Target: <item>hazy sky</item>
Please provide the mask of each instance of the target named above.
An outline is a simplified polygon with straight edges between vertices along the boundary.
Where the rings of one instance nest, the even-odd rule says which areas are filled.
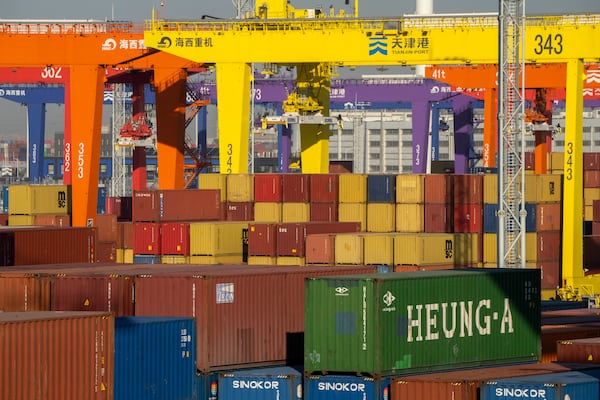
[[[152,8],[161,9],[160,0],[29,0],[5,0],[0,8],[0,19],[92,19],[101,20],[110,19],[140,22],[150,18]],[[236,14],[235,1],[225,0],[165,0],[165,5],[162,11],[167,19],[198,20],[204,15],[223,18],[233,18]],[[600,14],[600,0],[525,0],[527,14],[593,13]],[[360,17],[397,16],[415,13],[416,0],[359,0],[359,13]],[[4,100],[0,100],[0,135],[9,134],[23,136],[26,128],[26,107]],[[496,12],[499,7],[499,0],[434,0],[434,13]],[[318,1],[300,0],[290,0],[293,6],[300,9],[321,6],[327,10],[331,4],[336,10],[344,7],[347,13],[352,13],[353,0],[349,0],[350,6],[344,6],[345,0]],[[62,106],[47,105],[47,121],[46,130],[48,139],[56,131],[62,130]]]

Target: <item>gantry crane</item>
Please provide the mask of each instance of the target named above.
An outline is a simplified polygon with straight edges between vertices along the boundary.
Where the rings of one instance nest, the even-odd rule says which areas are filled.
[[[563,278],[570,284],[580,286],[590,283],[583,275],[582,260],[582,227],[580,221],[582,210],[582,87],[584,62],[596,62],[600,57],[600,15],[525,16],[518,8],[521,1],[501,2],[501,17],[486,15],[445,16],[441,15],[370,19],[312,10],[296,10],[285,0],[267,0],[257,4],[254,19],[186,22],[148,20],[144,37],[146,46],[198,62],[215,63],[218,85],[220,162],[222,174],[247,172],[250,90],[250,64],[255,63],[302,66],[306,72],[297,83],[322,106],[321,113],[326,116],[328,111],[328,77],[322,71],[330,71],[332,66],[430,65],[454,65],[497,64],[502,49],[501,70],[503,75],[499,98],[504,101],[499,114],[499,134],[508,134],[501,143],[510,147],[503,156],[509,163],[502,173],[500,201],[510,200],[511,204],[502,209],[502,225],[511,225],[509,239],[505,244],[507,252],[516,250],[517,254],[500,253],[503,261],[508,254],[509,266],[518,266],[525,243],[517,238],[524,232],[524,216],[520,209],[522,161],[514,144],[521,139],[524,114],[519,97],[520,81],[523,77],[521,64],[566,63],[567,110],[565,133],[565,176]],[[327,125],[301,132],[303,172],[328,172],[328,134]],[[512,221],[505,224],[507,213]]]
[[[65,171],[71,170],[72,202],[72,222],[74,226],[95,226],[99,168],[102,100],[105,77],[105,66],[115,66],[123,68],[130,73],[138,70],[153,71],[153,82],[156,89],[158,163],[163,166],[159,179],[159,187],[166,189],[183,189],[185,110],[187,68],[198,69],[202,64],[162,52],[146,50],[141,26],[129,22],[83,21],[47,21],[43,22],[0,20],[0,48],[12,50],[0,52],[0,67],[34,66],[41,67],[69,67],[70,85],[69,95],[71,118],[71,138],[66,138],[65,159]]]

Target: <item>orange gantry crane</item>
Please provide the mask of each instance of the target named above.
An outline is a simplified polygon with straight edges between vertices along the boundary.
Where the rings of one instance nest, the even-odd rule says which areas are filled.
[[[158,165],[160,170],[159,187],[163,189],[176,189],[184,187],[184,161],[186,85],[188,70],[198,71],[202,64],[165,53],[145,49],[142,26],[133,23],[64,21],[50,22],[22,21],[0,20],[0,48],[12,50],[0,52],[0,67],[69,67],[69,90],[71,138],[65,137],[65,170],[71,170],[72,202],[72,225],[77,226],[95,226],[100,154],[103,93],[106,67],[124,68],[123,74],[134,74],[141,71],[153,71],[153,83],[156,90],[157,138]]]
[[[461,91],[474,97],[484,100],[484,136],[482,154],[482,167],[496,167],[497,137],[497,103],[498,69],[497,65],[482,64],[471,66],[429,66],[425,68],[425,76],[451,85],[454,90]],[[547,154],[549,150],[552,130],[551,123],[551,115],[552,99],[565,99],[566,76],[567,66],[563,62],[553,64],[527,64],[525,68],[525,81],[526,89],[532,89],[531,97],[532,107],[526,110],[526,122],[530,123],[532,133],[535,137],[535,173],[542,174],[547,172]],[[587,77],[584,85],[583,96],[589,98],[598,98],[600,94],[600,67],[596,64],[586,64],[583,71]]]

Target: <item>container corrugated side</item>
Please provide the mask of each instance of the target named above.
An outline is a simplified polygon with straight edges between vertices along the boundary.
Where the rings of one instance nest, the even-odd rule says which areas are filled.
[[[50,311],[50,280],[39,274],[34,272],[7,272],[3,270],[0,273],[0,310],[6,312],[43,311]]]
[[[180,221],[212,221],[221,219],[223,214],[220,190],[216,189],[174,189],[170,190],[144,190],[134,191],[132,203],[133,211],[132,217],[134,221],[159,222]],[[202,207],[198,206],[200,203]]]
[[[283,198],[282,191],[282,174],[254,174],[254,202],[281,202]]]
[[[400,174],[396,176],[396,203],[415,203],[419,204],[424,202],[424,175],[418,174]]]
[[[362,265],[364,262],[364,248],[363,233],[347,233],[345,234],[336,234],[334,241],[334,249],[335,265]]]
[[[394,265],[394,234],[378,233],[367,233],[363,235],[363,263],[369,265]]]
[[[310,375],[305,378],[304,392],[306,400],[386,400],[390,398],[390,377],[372,377],[341,375]]]
[[[309,202],[310,198],[310,175],[306,174],[297,174],[287,173],[282,175],[282,199],[283,203],[292,202]]]
[[[339,203],[367,203],[367,174],[340,174],[339,179],[339,197],[338,199]]]
[[[80,227],[30,227],[28,228],[5,228],[14,233],[14,265],[23,265],[64,263],[95,262],[96,228]]]
[[[0,313],[0,346],[3,350],[0,354],[0,398],[9,399],[79,400],[84,399],[113,400],[114,380],[114,318],[110,313],[57,312],[27,312],[25,313]]]
[[[594,338],[579,339],[567,340],[562,340],[557,342],[557,346],[556,353],[558,362],[592,363],[597,364],[600,359],[600,337]]]
[[[157,222],[134,222],[134,245],[133,249],[135,254],[140,255],[161,255],[161,224]]]
[[[509,378],[483,382],[481,389],[482,400],[494,400],[530,397],[548,399],[570,399],[593,400],[600,398],[599,380],[595,377],[583,372],[575,371],[552,374],[534,375],[533,376]]]
[[[272,367],[245,369],[223,372],[219,373],[218,394],[220,400],[303,400],[303,392],[302,373],[298,370],[291,367],[282,366],[280,367]]]
[[[543,175],[536,175],[536,184],[535,188],[536,192],[536,203],[549,202],[560,202],[562,198],[562,175],[545,174]]]
[[[424,204],[412,203],[400,203],[396,204],[395,225],[395,231],[400,232],[424,232]]]
[[[227,178],[227,202],[254,202],[254,175],[250,174],[226,174]]]
[[[305,305],[305,371],[309,373],[364,373],[373,376],[461,368],[478,365],[495,365],[540,360],[540,275],[538,270],[497,270],[473,269],[360,275],[306,280]]]
[[[277,223],[249,223],[248,228],[248,254],[251,256],[269,256],[273,257],[277,255]]]
[[[254,202],[254,222],[271,222],[273,223],[282,222],[282,202]]]
[[[369,174],[367,177],[367,203],[396,203],[396,175],[378,174]]]
[[[196,369],[195,363],[196,341],[195,322],[192,318],[142,317],[122,317],[115,320],[115,362],[114,369],[116,377],[114,391],[114,399],[147,399],[156,398],[174,400],[188,400],[193,398]]]
[[[10,185],[8,188],[8,201],[9,205],[8,214],[24,214],[28,215],[45,214],[70,214],[71,206],[71,199],[70,188],[66,185]]]
[[[338,220],[341,222],[360,222],[362,232],[367,230],[367,203],[341,203],[341,201],[338,205]]]
[[[282,205],[282,222],[286,223],[299,222],[310,222],[310,214],[311,204],[306,202],[283,202]]]
[[[220,202],[226,202],[227,198],[227,175],[218,173],[203,173],[198,175],[198,189],[215,189],[220,190]]]
[[[339,196],[339,175],[327,173],[328,174],[311,174],[309,181],[310,188],[309,189],[309,201],[312,203],[337,203]]]
[[[367,203],[366,220],[367,224],[366,227],[366,231],[371,232],[394,232],[396,228],[395,216],[396,216],[396,203],[372,202]]]
[[[412,233],[400,234],[394,235],[394,264],[399,265],[432,265],[455,264],[455,235],[450,233]]]
[[[453,200],[455,203],[472,204],[476,204],[481,205],[483,201],[483,175],[477,174],[457,174],[453,175]]]
[[[217,222],[196,222],[190,223],[190,255],[208,255],[212,256],[235,255],[242,255],[243,246],[242,241],[243,229],[248,228],[248,222],[222,221]]]
[[[161,224],[160,230],[161,250],[161,255],[190,255],[190,224],[185,222],[170,222]]]

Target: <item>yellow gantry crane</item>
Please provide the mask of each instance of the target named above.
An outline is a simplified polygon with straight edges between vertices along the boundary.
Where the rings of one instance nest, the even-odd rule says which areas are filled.
[[[499,51],[499,23],[497,15],[433,16],[414,16],[371,19],[358,17],[356,3],[353,16],[343,11],[293,8],[286,0],[266,0],[256,4],[255,17],[246,19],[206,21],[166,21],[153,18],[147,22],[144,37],[146,46],[197,62],[212,63],[216,66],[220,163],[221,173],[247,173],[251,64],[258,63],[295,67],[298,71],[297,90],[289,100],[289,111],[305,117],[327,117],[329,113],[329,80],[332,67],[341,66],[473,65],[498,63]],[[582,259],[583,171],[582,119],[583,101],[583,62],[600,62],[600,15],[529,16],[524,20],[523,61],[528,64],[567,63],[567,71],[563,222],[563,247],[562,270],[565,287],[587,289],[600,294],[600,279],[584,276]],[[301,125],[302,170],[306,173],[328,173],[328,154],[329,120],[325,118],[318,123]]]

